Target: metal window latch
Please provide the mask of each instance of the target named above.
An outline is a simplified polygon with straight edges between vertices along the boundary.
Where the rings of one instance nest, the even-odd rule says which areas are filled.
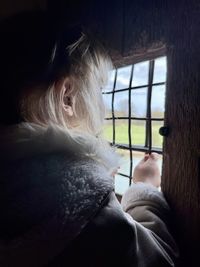
[[[162,137],[163,136],[167,137],[169,135],[170,129],[169,127],[165,126],[164,126],[159,129],[159,133]]]

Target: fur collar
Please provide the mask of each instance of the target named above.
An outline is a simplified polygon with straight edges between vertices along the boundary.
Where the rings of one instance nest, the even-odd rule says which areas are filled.
[[[120,159],[113,148],[111,148],[107,142],[101,139],[96,138],[90,135],[77,133],[71,133],[55,125],[50,126],[46,128],[40,126],[32,123],[20,123],[22,124],[6,127],[1,127],[0,130],[1,131],[0,138],[0,149],[2,152],[0,156],[6,159],[15,160],[21,158],[32,156],[38,154],[49,153],[55,151],[66,151],[71,154],[76,155],[81,155],[93,159],[98,162],[105,166],[109,173],[111,173],[118,168]]]

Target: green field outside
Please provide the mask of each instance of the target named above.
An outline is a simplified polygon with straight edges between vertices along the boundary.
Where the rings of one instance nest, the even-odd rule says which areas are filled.
[[[145,124],[140,123],[134,124],[133,123],[131,128],[132,138],[132,145],[140,145],[144,146],[145,142]],[[128,123],[116,121],[115,133],[116,137],[116,143],[125,144],[129,144],[128,137]],[[152,125],[152,146],[162,148],[162,144],[163,140],[162,136],[159,135],[159,128],[164,124],[161,122],[153,122]],[[113,127],[111,123],[107,124],[105,124],[104,129],[104,137],[108,140],[112,142],[113,134]]]

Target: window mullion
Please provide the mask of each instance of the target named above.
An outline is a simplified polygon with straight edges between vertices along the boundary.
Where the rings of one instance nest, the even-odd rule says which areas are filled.
[[[128,110],[129,114],[128,112],[128,131],[129,145],[130,149],[132,146],[132,139],[131,126],[132,122],[131,118],[132,114],[131,107],[131,89],[130,89],[132,84],[133,74],[134,69],[134,65],[132,65],[130,78],[129,85],[129,97],[128,101],[129,99],[128,106],[129,104]],[[133,165],[133,160],[132,149],[129,150],[130,154],[130,177],[129,184],[131,184],[132,175]]]
[[[148,148],[148,153],[150,154],[152,150],[152,129],[151,112],[151,107],[152,89],[153,82],[154,68],[154,60],[151,60],[149,66],[148,86],[147,101],[147,111],[146,130],[146,134],[145,147]]]
[[[112,110],[112,119],[113,125],[112,123],[113,127],[113,146],[115,143],[115,120],[114,105],[114,100],[115,92],[117,77],[117,68],[115,71],[115,75],[113,87],[112,102],[111,106]]]

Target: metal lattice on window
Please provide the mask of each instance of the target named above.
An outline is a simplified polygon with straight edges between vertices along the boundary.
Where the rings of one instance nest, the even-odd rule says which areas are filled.
[[[135,166],[146,153],[157,152],[160,156],[159,161],[160,169],[162,164],[162,136],[159,135],[159,128],[163,126],[164,120],[165,94],[166,86],[166,56],[161,57],[118,68],[111,72],[108,85],[103,90],[103,96],[106,109],[106,113],[104,133],[105,137],[112,143],[110,144],[117,146],[117,150],[124,157],[118,173],[115,178],[116,193],[121,194],[126,190],[131,183],[132,174]]]

